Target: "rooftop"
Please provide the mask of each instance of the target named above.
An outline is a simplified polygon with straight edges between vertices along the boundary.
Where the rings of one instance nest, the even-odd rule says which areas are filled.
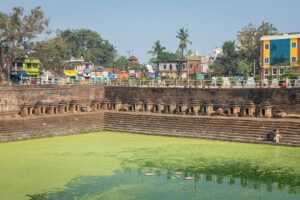
[[[261,37],[261,41],[266,40],[271,40],[284,39],[299,38],[300,38],[300,32],[295,32],[297,33],[286,33],[282,34],[270,35],[263,36]]]

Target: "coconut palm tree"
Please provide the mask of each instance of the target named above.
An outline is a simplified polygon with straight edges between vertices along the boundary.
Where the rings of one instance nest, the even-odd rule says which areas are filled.
[[[188,29],[182,28],[177,32],[177,34],[176,38],[180,39],[179,40],[179,50],[180,48],[182,58],[184,58],[184,52],[187,48],[187,46],[192,44],[193,43],[189,40],[190,36],[188,32]]]
[[[157,58],[155,59],[158,59],[160,54],[166,49],[166,48],[161,45],[159,40],[155,41],[153,46],[152,47],[152,51],[148,51],[149,54],[151,54]]]

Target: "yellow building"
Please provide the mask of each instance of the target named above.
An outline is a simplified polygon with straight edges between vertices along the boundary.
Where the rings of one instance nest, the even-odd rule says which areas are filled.
[[[292,67],[294,71],[300,74],[300,33],[292,33],[290,34],[285,34],[275,35],[263,36],[261,39],[261,59],[260,57],[261,67],[260,74],[262,79],[266,79],[270,77],[275,78],[281,75],[286,67]]]

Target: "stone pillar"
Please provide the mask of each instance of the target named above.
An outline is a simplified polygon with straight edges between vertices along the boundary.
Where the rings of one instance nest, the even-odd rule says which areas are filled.
[[[200,110],[200,105],[199,101],[198,101],[195,99],[191,99],[189,100],[188,109],[188,114],[194,115],[198,115],[198,114]]]
[[[186,114],[186,112],[188,108],[188,104],[183,100],[180,100],[176,102],[176,114]]]
[[[32,106],[29,104],[23,104],[21,107],[21,115],[22,117],[31,116],[32,114]]]
[[[143,110],[143,101],[142,103],[139,99],[135,98],[137,99],[133,99],[132,103],[132,107],[133,109],[132,110],[136,112],[139,112]]]
[[[213,112],[213,104],[212,104],[209,102],[203,102],[201,105],[201,113],[202,115],[206,115],[210,116]]]
[[[116,111],[120,111],[122,107],[122,101],[118,99],[115,99],[115,103],[114,101],[115,105],[115,109]]]
[[[80,111],[79,102],[80,101],[75,100],[71,100],[70,103],[69,109],[70,107],[70,112],[74,112],[72,113],[76,112],[79,112]]]
[[[242,116],[245,117],[254,117],[255,115],[256,110],[255,105],[252,101],[248,101],[244,103],[242,107]]]
[[[162,113],[164,108],[164,102],[161,100],[159,99],[155,101],[153,105],[153,112],[156,113]]]
[[[229,103],[229,115],[232,116],[238,117],[240,113],[241,109],[241,107],[239,103],[237,102],[232,101],[232,102]]]
[[[58,112],[57,106],[54,104],[49,104],[47,108],[47,114],[53,115],[51,114],[57,114]]]
[[[101,102],[100,107],[100,109],[106,111],[104,110],[109,110],[110,106],[110,101],[108,99],[104,98]]]
[[[45,105],[40,101],[39,101],[35,104],[34,109],[34,114],[37,115],[44,115],[46,111]]]
[[[151,111],[153,108],[153,104],[150,100],[146,99],[142,100],[143,105],[142,106],[142,111],[145,112],[151,112]]]
[[[96,100],[93,100],[91,104],[91,109],[94,113],[95,112],[100,110],[100,101]]]
[[[170,99],[166,100],[166,101],[164,105],[164,113],[167,114],[172,114],[176,112],[176,102],[174,100]]]
[[[266,100],[262,102],[259,106],[259,112],[258,116],[260,117],[271,118],[272,116],[272,106],[269,102],[269,101]]]
[[[68,109],[67,108],[67,101],[66,103],[63,99],[60,103],[59,101],[58,108],[58,113],[62,114],[66,113]]]

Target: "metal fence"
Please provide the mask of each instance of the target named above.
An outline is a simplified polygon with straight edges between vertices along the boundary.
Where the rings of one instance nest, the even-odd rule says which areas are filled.
[[[285,87],[289,88],[296,87],[300,87],[300,79],[287,79],[283,81],[275,79],[271,80],[248,81],[240,80],[222,81],[218,81],[218,79],[208,80],[178,80],[174,79],[158,80],[139,80],[135,79],[121,80],[112,80],[108,79],[98,80],[68,80],[64,78],[57,78],[45,81],[37,78],[29,78],[21,80],[18,84],[27,85],[45,85],[49,84],[62,85],[97,85],[131,87],[167,87],[190,88],[266,88],[270,87],[273,88]]]

